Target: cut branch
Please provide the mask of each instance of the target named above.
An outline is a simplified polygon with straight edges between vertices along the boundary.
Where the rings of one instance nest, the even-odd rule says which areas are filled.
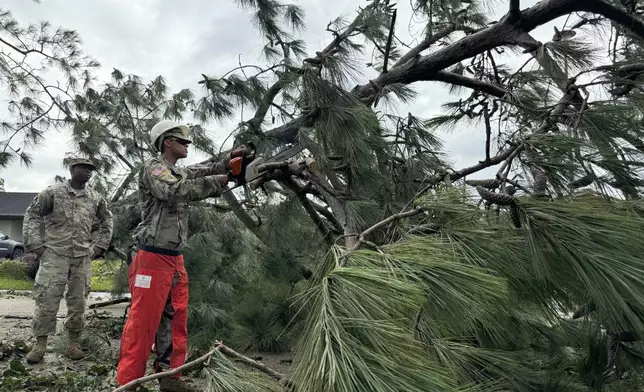
[[[292,381],[288,379],[285,375],[274,370],[250,358],[245,356],[222,344],[219,344],[219,351],[223,354],[229,357],[233,358],[246,365],[262,372],[285,385],[291,386],[293,385]]]
[[[186,363],[179,367],[163,372],[161,372],[136,379],[112,391],[115,392],[121,392],[126,391],[132,387],[139,386],[147,382],[171,376],[182,372],[205,362],[217,352],[221,350],[223,344],[219,342],[216,342],[216,347],[204,355],[193,361]]]
[[[93,309],[105,307],[123,303],[127,303],[131,301],[131,299],[129,298],[119,298],[117,299],[101,302],[96,303],[89,305],[88,309]]]

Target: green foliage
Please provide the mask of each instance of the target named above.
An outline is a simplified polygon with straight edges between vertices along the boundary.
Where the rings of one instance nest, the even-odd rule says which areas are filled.
[[[128,247],[139,215],[134,187],[138,167],[154,153],[146,131],[161,118],[183,119],[190,111],[198,121],[225,120],[251,112],[231,133],[235,144],[252,139],[266,156],[298,142],[319,165],[319,171],[273,172],[267,196],[242,188],[223,205],[206,203],[191,206],[190,235],[184,257],[191,281],[189,328],[193,344],[210,347],[213,339],[227,340],[244,350],[283,352],[297,342],[296,384],[303,391],[577,391],[625,386],[608,375],[614,371],[638,371],[642,360],[637,342],[610,343],[622,333],[643,337],[642,208],[643,97],[641,85],[642,37],[622,25],[604,23],[617,14],[623,24],[629,12],[639,18],[642,12],[622,2],[603,2],[604,15],[574,13],[559,24],[552,39],[538,42],[529,34],[532,29],[585,3],[543,3],[491,23],[490,2],[481,0],[414,1],[411,5],[421,33],[410,45],[401,40],[401,21],[392,27],[397,5],[375,0],[360,8],[353,20],[338,18],[326,27],[332,42],[309,58],[296,34],[305,27],[302,8],[275,0],[239,0],[264,40],[265,65],[243,65],[220,76],[203,76],[201,97],[184,88],[172,94],[161,75],[148,81],[116,69],[104,89],[85,86],[67,105],[74,115],[66,114],[79,152],[94,157],[105,174],[94,185],[111,198],[116,217],[115,243]],[[470,168],[452,169],[437,132],[463,126],[480,126],[487,137],[478,163]],[[446,82],[457,99],[442,105],[444,112],[424,120],[401,110],[397,102],[412,103],[416,97],[415,81]],[[210,390],[265,390],[265,380],[242,373],[217,357],[204,370]],[[479,203],[457,181],[498,164],[498,174],[479,192]],[[194,125],[196,147],[212,156],[218,153],[203,127]],[[605,60],[596,37],[600,24],[611,28],[610,57]],[[116,291],[126,291],[126,265],[115,272]],[[518,69],[505,60],[506,54],[526,57]],[[393,215],[414,205],[423,211],[403,218]],[[316,270],[309,282],[301,282],[303,266]],[[567,314],[586,308],[583,320],[571,321]],[[32,101],[22,100],[21,106],[38,113]],[[108,171],[121,164],[128,168],[126,174]],[[605,198],[616,190],[622,200]],[[597,192],[576,193],[587,186]]]
[[[287,283],[269,283],[265,280],[253,282],[245,287],[236,301],[232,315],[235,322],[230,340],[232,346],[244,351],[255,352],[266,352],[279,353],[289,351],[294,343],[299,331],[297,323],[301,318],[296,314],[297,308],[293,306],[291,298],[293,293],[293,287]]]
[[[527,198],[518,199],[523,230],[513,230],[507,213],[502,220],[490,219],[459,191],[447,189],[419,202],[428,210],[442,213],[433,215],[440,231],[431,236],[408,236],[403,241],[381,247],[378,251],[361,250],[350,253],[343,268],[341,249],[331,252],[317,273],[319,278],[309,283],[299,296],[308,318],[296,353],[300,360],[293,379],[306,390],[425,390],[427,384],[438,390],[457,390],[483,383],[491,391],[584,390],[606,384],[606,380],[598,377],[606,368],[606,336],[597,326],[604,325],[611,330],[633,330],[640,334],[640,299],[644,293],[637,271],[644,270],[640,256],[629,253],[644,249],[637,234],[644,223],[640,203],[610,200],[584,195],[548,202]],[[587,322],[571,323],[565,317],[590,297],[600,306]],[[387,378],[395,373],[395,381]]]
[[[3,119],[0,128],[0,136],[7,137],[0,140],[0,169],[16,160],[28,166],[32,163],[32,151],[44,142],[46,132],[51,129],[62,129],[71,115],[68,105],[73,100],[74,94],[91,85],[93,79],[92,70],[100,65],[95,61],[85,56],[81,47],[81,39],[78,32],[60,27],[54,29],[49,22],[45,21],[22,25],[15,19],[9,10],[2,8],[0,12],[0,29],[2,33],[1,41],[3,50],[0,54],[0,84],[10,96],[8,107],[9,115]],[[57,85],[50,85],[44,78],[52,76],[52,72],[58,74],[59,81]]]
[[[228,216],[221,216],[204,207],[196,207],[191,216],[192,233],[185,252],[186,266],[190,279],[189,329],[192,337],[191,343],[203,349],[211,344],[214,335],[218,339],[235,342],[234,347],[246,350],[269,352],[280,352],[288,350],[293,342],[292,323],[294,313],[289,307],[292,287],[289,281],[294,276],[293,269],[298,265],[296,261],[287,261],[270,252],[265,253],[264,247],[257,239],[242,231],[239,222]],[[280,271],[285,271],[290,263],[291,274],[281,275],[271,268],[276,268]]]
[[[271,381],[263,374],[253,371],[239,369],[218,351],[210,360],[210,366],[203,368],[201,376],[207,380],[206,392],[279,392],[284,390],[278,384]]]
[[[7,279],[18,280],[28,280],[27,271],[27,264],[20,260],[6,260],[1,262],[0,263],[0,277]]]

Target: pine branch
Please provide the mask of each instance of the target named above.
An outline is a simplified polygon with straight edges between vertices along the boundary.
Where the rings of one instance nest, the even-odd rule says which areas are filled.
[[[447,27],[440,31],[433,34],[426,35],[424,39],[416,46],[410,50],[397,61],[394,66],[397,67],[402,65],[415,58],[420,55],[421,52],[427,49],[432,45],[438,41],[448,36],[452,33],[456,31],[456,25],[452,23],[447,26]]]
[[[416,196],[409,202],[405,208],[408,208],[417,198],[431,189],[439,183],[443,181],[456,181],[466,176],[477,172],[505,161],[519,154],[525,148],[525,144],[521,143],[510,147],[500,152],[496,155],[485,161],[481,161],[477,164],[454,172],[435,176],[428,180],[428,184],[418,192]],[[569,85],[568,92],[564,94],[552,111],[549,116],[533,134],[536,135],[546,133],[552,126],[553,122],[558,121],[555,119],[563,114],[566,107],[574,102],[574,97],[578,94],[577,87],[573,85]]]
[[[112,197],[110,202],[112,203],[116,203],[123,195],[127,189],[130,184],[133,180],[137,173],[136,171],[132,169],[128,175],[123,181]]]
[[[417,54],[402,58],[387,74],[381,74],[371,82],[356,87],[351,91],[365,102],[372,102],[374,97],[382,87],[395,83],[409,84],[422,80],[429,80],[448,67],[462,61],[499,46],[520,42],[527,46],[526,36],[522,35],[561,16],[575,12],[585,11],[598,13],[619,23],[644,38],[644,23],[601,0],[544,0],[527,9],[520,11],[518,20],[512,21],[506,16],[497,23],[485,29],[469,35],[454,43],[425,56],[417,57]],[[317,113],[313,111],[272,130],[266,132],[266,136],[288,144],[296,142],[300,129],[313,124]],[[329,53],[357,27],[357,21],[351,25],[320,53]],[[424,49],[432,39],[428,39],[418,46],[418,53]],[[490,93],[500,94],[499,90],[491,89]],[[215,161],[215,157],[205,163]]]
[[[306,196],[306,193],[303,188],[298,185],[291,177],[286,177],[280,181],[286,186],[293,191],[305,210],[309,215],[322,235],[325,241],[330,246],[334,245],[335,239],[331,235],[331,231],[321,218]]]
[[[117,304],[126,303],[131,301],[130,298],[119,298],[117,299],[101,302],[96,303],[89,305],[88,309],[93,309],[105,307]]]
[[[587,0],[585,2],[583,11],[595,13],[603,16],[619,24],[635,33],[642,39],[644,39],[644,22],[641,18],[634,16],[619,8],[614,6],[603,0]]]
[[[508,92],[502,87],[495,84],[482,81],[482,80],[471,78],[448,71],[440,71],[426,80],[431,81],[438,81],[446,83],[470,88],[476,91],[481,91],[496,97],[501,98],[505,97]]]
[[[390,27],[389,32],[386,49],[385,50],[383,66],[382,71],[383,73],[387,73],[388,62],[392,45],[392,41],[394,33],[397,11],[395,8],[392,13]]]
[[[520,15],[520,0],[510,0],[509,17],[512,20],[516,20]]]
[[[157,373],[139,378],[128,383],[112,391],[113,392],[122,392],[126,391],[132,387],[137,386],[137,387],[147,382],[171,376],[185,371],[203,363],[213,356],[216,352],[221,350],[223,345],[221,342],[216,342],[216,347],[207,353],[200,357],[177,368],[162,372]]]
[[[275,98],[283,88],[287,86],[292,80],[288,72],[284,72],[279,78],[266,92],[262,98],[261,102],[255,113],[254,117],[246,122],[254,132],[259,132],[262,124],[267,113]]]
[[[222,344],[219,344],[219,351],[223,354],[239,361],[248,366],[258,370],[266,374],[272,378],[280,382],[283,386],[287,386],[291,388],[294,386],[293,382],[289,379],[283,374],[276,371],[252,359],[245,356]]]
[[[321,215],[328,220],[339,233],[343,232],[342,225],[336,216],[325,206],[317,203],[307,198],[315,210]],[[265,188],[270,191],[279,193],[285,196],[289,196],[292,194],[282,188],[269,183],[264,184]],[[314,193],[312,189],[303,189],[308,193],[313,194]],[[319,193],[316,189],[315,194]]]
[[[417,215],[424,212],[424,209],[420,208],[416,208],[416,209],[399,213],[392,215],[385,219],[373,225],[356,236],[357,238],[356,242],[349,248],[349,252],[357,250],[360,246],[360,245],[366,241],[366,237],[378,229],[391,223],[405,218]]]
[[[490,116],[487,104],[483,107],[484,112],[484,116],[486,131],[485,153],[485,161],[488,161],[490,158],[490,149],[491,129]]]
[[[336,231],[340,233],[343,231],[342,226],[340,222],[336,216],[324,206],[323,206],[311,201],[312,206],[313,206],[318,213],[323,216],[332,224]]]
[[[254,234],[261,242],[268,246],[269,242],[266,236],[260,228],[258,224],[244,209],[237,199],[235,195],[231,192],[223,192],[222,196],[229,206],[237,218],[244,224],[246,228]]]

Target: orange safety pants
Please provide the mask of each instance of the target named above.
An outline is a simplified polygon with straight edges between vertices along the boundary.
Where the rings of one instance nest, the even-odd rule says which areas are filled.
[[[184,364],[187,351],[187,318],[188,296],[188,279],[182,255],[172,256],[150,252],[139,248],[129,268],[128,279],[131,298],[130,312],[122,334],[120,346],[120,353],[116,379],[119,385],[124,385],[145,375],[146,365],[152,347],[155,341],[155,337],[169,294],[174,312],[171,325],[172,335],[172,353],[170,359],[170,368],[176,368]],[[173,279],[178,276],[177,282],[173,286]],[[180,377],[179,373],[173,377]]]

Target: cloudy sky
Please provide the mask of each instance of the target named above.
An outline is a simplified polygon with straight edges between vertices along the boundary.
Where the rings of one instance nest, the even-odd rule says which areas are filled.
[[[221,74],[236,66],[240,55],[244,63],[258,63],[262,42],[260,34],[251,26],[250,13],[240,10],[234,0],[42,0],[40,4],[25,0],[5,0],[2,6],[12,12],[21,24],[47,19],[53,26],[62,26],[78,31],[82,36],[86,53],[99,61],[103,67],[99,74],[107,78],[113,67],[148,79],[162,74],[174,90],[189,88],[199,94],[200,73]],[[51,134],[51,142],[38,150],[31,169],[16,163],[0,172],[7,191],[38,191],[52,182],[55,175],[66,175],[66,171],[61,165],[61,161],[68,148],[68,136],[64,134]],[[305,9],[307,30],[303,35],[309,53],[313,54],[328,44],[330,37],[325,31],[326,23],[340,15],[353,16],[357,7],[366,5],[365,0],[293,0]],[[442,135],[446,150],[457,168],[473,164],[483,157],[484,134],[479,126]],[[400,112],[406,114],[409,109],[417,116],[428,117],[439,112],[441,104],[450,99],[447,88],[436,83],[423,83],[416,86],[420,98],[410,107],[401,107]],[[399,2],[399,35],[409,37],[407,22],[410,16],[409,2]],[[231,130],[230,124],[213,124],[211,134],[216,141],[222,141]],[[543,42],[552,37],[552,23],[535,30],[533,36]],[[507,9],[508,0],[490,0],[490,11],[498,16]],[[203,158],[191,150],[192,155],[185,163],[190,163]],[[538,0],[522,0],[522,9],[535,4]],[[3,99],[0,107],[6,107],[5,95],[0,95]],[[362,83],[368,80],[366,74]]]

